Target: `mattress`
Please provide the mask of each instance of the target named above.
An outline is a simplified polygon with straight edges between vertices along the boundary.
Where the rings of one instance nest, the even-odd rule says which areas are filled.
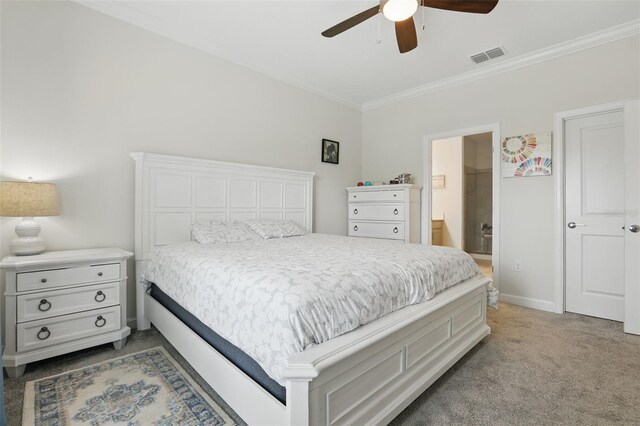
[[[235,243],[205,245],[192,242],[161,247],[155,251],[147,267],[144,278],[156,284],[164,293],[223,338],[255,360],[264,371],[281,386],[285,383],[283,376],[287,358],[293,353],[303,351],[405,307],[431,299],[439,292],[479,273],[477,265],[465,252],[452,248],[401,243],[393,241],[314,234],[296,237]]]
[[[273,380],[259,365],[256,361],[212,330],[181,306],[174,301],[161,290],[155,284],[151,283],[149,290],[149,294],[163,306],[222,355],[268,392],[282,403],[286,405],[286,389]]]

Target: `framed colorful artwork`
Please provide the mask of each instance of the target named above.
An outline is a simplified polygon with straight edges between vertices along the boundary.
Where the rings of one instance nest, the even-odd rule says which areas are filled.
[[[516,136],[512,136],[504,138],[501,144],[501,177],[510,177],[547,176],[552,174],[552,136],[551,132],[528,134]]]

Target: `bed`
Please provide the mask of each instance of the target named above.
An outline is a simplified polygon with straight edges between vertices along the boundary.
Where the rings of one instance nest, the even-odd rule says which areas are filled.
[[[191,247],[191,224],[197,221],[259,219],[284,219],[296,222],[309,233],[312,229],[313,173],[143,153],[131,153],[136,162],[136,219],[135,224],[137,326],[141,331],[154,325],[234,410],[249,424],[285,425],[333,424],[385,424],[392,419],[460,358],[491,331],[486,323],[486,286],[490,280],[478,273],[439,292],[428,301],[408,306],[391,313],[373,318],[366,324],[312,344],[300,352],[289,352],[275,379],[285,392],[277,394],[257,382],[221,350],[216,350],[202,333],[186,322],[168,302],[148,293],[146,277],[152,273],[153,250],[164,247]],[[270,251],[284,253],[286,249],[272,244]],[[336,238],[308,235],[300,239]],[[274,371],[267,362],[266,370]]]

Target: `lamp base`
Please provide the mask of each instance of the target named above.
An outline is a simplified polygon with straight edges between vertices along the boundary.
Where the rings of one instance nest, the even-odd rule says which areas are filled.
[[[10,245],[10,250],[15,254],[19,256],[26,255],[33,255],[41,253],[45,250],[45,246],[44,239],[38,235],[41,229],[40,225],[31,217],[24,217],[22,221],[16,226],[15,231],[18,236],[18,238],[13,239]]]

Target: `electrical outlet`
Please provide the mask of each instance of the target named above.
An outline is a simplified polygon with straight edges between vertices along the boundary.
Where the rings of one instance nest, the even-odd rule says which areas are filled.
[[[522,272],[522,260],[518,259],[517,258],[514,262],[514,271],[518,272]]]

